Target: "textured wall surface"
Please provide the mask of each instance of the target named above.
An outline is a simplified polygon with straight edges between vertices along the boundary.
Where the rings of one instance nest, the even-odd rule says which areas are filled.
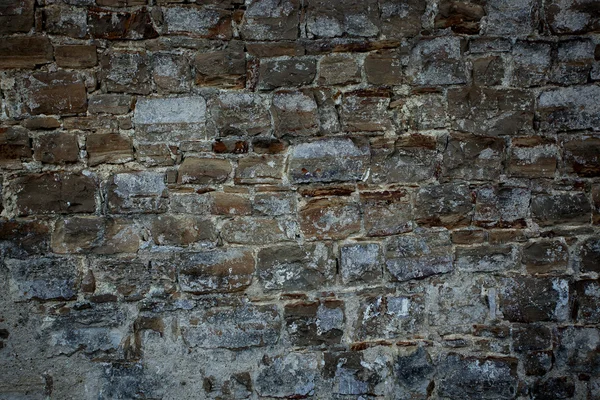
[[[600,1],[588,0],[172,0],[0,0],[0,188],[0,399],[468,399],[600,399]]]

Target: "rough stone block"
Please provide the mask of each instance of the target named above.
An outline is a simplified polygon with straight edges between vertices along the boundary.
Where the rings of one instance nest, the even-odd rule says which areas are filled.
[[[478,34],[480,30],[480,20],[487,14],[483,4],[478,1],[470,1],[466,2],[458,1],[445,0],[440,3],[435,20],[435,27],[439,29],[451,28],[453,32],[464,34]]]
[[[550,77],[552,61],[551,53],[553,48],[550,43],[544,42],[520,41],[514,45],[513,50],[514,65],[515,71],[513,77],[513,82],[515,86],[522,86],[526,87],[539,86],[543,85],[549,81]]]
[[[445,179],[452,180],[497,180],[502,171],[502,164],[504,157],[505,141],[500,138],[480,136],[466,133],[453,132],[449,135],[447,147],[443,155],[442,175]]]
[[[267,396],[279,398],[304,398],[314,394],[315,386],[317,382],[317,372],[318,360],[316,355],[311,353],[303,353],[289,352],[285,355],[277,356],[268,365],[262,366],[258,373],[256,380],[256,390],[260,396]]]
[[[96,66],[98,61],[96,46],[94,45],[65,45],[56,47],[54,53],[57,65],[61,67],[74,68],[87,68]]]
[[[253,214],[268,216],[281,216],[295,213],[297,208],[297,201],[294,193],[264,193],[262,194],[257,194],[254,198],[254,200],[251,205]]]
[[[567,368],[567,371],[573,373],[596,374],[600,372],[600,361],[598,351],[600,344],[600,333],[596,327],[587,327],[569,326],[558,329],[558,344],[555,349],[556,363],[556,368]]]
[[[467,82],[466,68],[462,56],[461,42],[460,38],[449,36],[422,40],[413,48],[407,70],[407,79],[413,84],[423,86],[448,85],[463,84]]]
[[[445,184],[431,185],[422,187],[417,193],[416,202],[416,206],[414,212],[415,221],[420,225],[425,226],[443,226],[449,228],[469,225],[471,223],[474,199],[474,195],[471,191],[468,186],[462,183],[447,183]]]
[[[260,62],[258,84],[258,88],[262,90],[269,90],[281,87],[298,87],[311,84],[316,76],[316,60],[312,58],[295,57],[284,60],[264,60]]]
[[[341,198],[336,198],[332,199],[319,199],[313,200],[308,203],[299,211],[300,227],[307,240],[340,239],[346,238],[350,235],[359,231],[361,223],[360,212],[358,205],[350,200]]]
[[[525,137],[517,137],[511,140],[511,144],[507,166],[507,173],[512,176],[527,178],[554,178],[559,151],[554,140],[546,137],[530,136]]]
[[[518,253],[516,247],[505,245],[483,245],[485,246],[469,247],[467,248],[457,247],[455,255],[455,266],[457,270],[469,272],[504,272],[514,270],[518,264]]]
[[[156,98],[146,98],[138,99],[136,106],[133,120],[136,128],[136,136],[148,139],[152,141],[164,139],[171,140],[196,140],[204,138],[206,115],[206,102],[203,97],[197,96],[192,96],[188,97]]]
[[[596,137],[583,137],[585,138],[566,140],[563,145],[564,152],[563,159],[565,166],[566,173],[574,173],[582,177],[596,177],[600,176],[600,138]]]
[[[379,2],[380,10],[380,29],[382,34],[391,39],[402,39],[408,37],[413,37],[421,32],[422,24],[422,19],[426,10],[426,3],[419,0],[410,0],[400,3],[394,0],[383,0]]]
[[[44,301],[47,300],[70,300],[76,297],[78,289],[78,270],[75,261],[63,258],[39,257],[41,258],[22,260],[10,259],[5,261],[6,266],[10,272],[10,289],[16,301],[24,301],[32,299]]]
[[[230,243],[244,244],[263,245],[271,244],[281,242],[290,241],[292,238],[294,226],[289,226],[288,222],[271,218],[251,217],[239,217],[225,222],[221,229],[221,235],[223,239]]]
[[[534,32],[537,26],[537,22],[535,18],[538,6],[535,0],[491,0],[487,2],[487,23],[485,31],[486,35],[505,36],[509,35],[514,36],[522,35],[525,36]]]
[[[197,54],[194,60],[194,65],[196,73],[195,78],[195,84],[202,86],[213,86],[225,88],[235,88],[239,89],[244,88],[246,79],[246,62],[243,43],[237,42],[230,42],[226,49],[212,52],[204,52]]]
[[[348,138],[332,138],[313,142],[299,144],[293,147],[289,161],[288,174],[290,181],[294,183],[299,183],[349,181],[357,181],[361,179],[365,171],[367,162],[369,158],[369,150],[367,146],[359,142],[355,142]]]
[[[0,164],[7,168],[13,167],[18,168],[21,164],[21,160],[31,159],[32,153],[32,148],[31,150],[29,135],[25,129],[18,127],[6,127],[4,128],[0,128]]]
[[[389,339],[421,331],[424,319],[424,305],[421,297],[415,296],[400,296],[388,295],[386,296],[374,296],[361,299],[361,305],[358,313],[354,335],[354,339],[361,340]]]
[[[252,203],[248,198],[229,193],[211,192],[209,195],[211,203],[211,213],[217,215],[241,215],[246,216],[251,214],[252,210]]]
[[[243,136],[248,135],[252,136],[268,132],[271,127],[271,117],[265,103],[265,99],[260,95],[249,93],[230,93],[222,93],[216,99],[209,101],[209,106],[218,136]]]
[[[30,31],[34,24],[34,0],[18,0],[16,1],[9,1],[5,2],[0,5],[0,34],[5,35],[20,32],[26,33]]]
[[[239,184],[277,183],[281,181],[283,173],[284,163],[284,158],[277,156],[262,155],[264,156],[243,157],[238,162],[238,166],[235,173],[234,181]]]
[[[371,53],[365,58],[364,65],[364,69],[368,84],[369,83],[375,85],[389,85],[387,86],[399,85],[403,83],[403,59],[404,55],[397,51],[391,50],[380,50]]]
[[[342,130],[350,132],[361,132],[359,131],[372,132],[383,131],[391,129],[391,121],[388,113],[388,109],[390,102],[390,96],[389,92],[382,90],[361,90],[357,91],[345,93],[342,102],[341,116]]]
[[[315,244],[306,244],[302,246],[294,244],[267,247],[259,251],[257,257],[257,272],[260,283],[265,290],[283,290],[287,291],[310,290],[317,290],[331,283],[334,278],[336,267],[336,261],[331,246],[325,242],[319,242]]]
[[[47,37],[39,36],[14,36],[3,38],[0,44],[0,69],[15,68],[22,68],[33,69],[37,65],[47,64],[53,61],[53,48],[51,42]],[[5,17],[0,16],[0,25],[4,27],[7,25],[1,23]]]
[[[18,215],[28,215],[62,213],[91,213],[95,211],[95,194],[97,185],[93,177],[89,175],[65,172],[56,173],[48,172],[47,173],[26,175],[15,179],[11,183],[15,191],[15,198],[16,211]]]
[[[383,263],[381,246],[377,243],[357,243],[353,244],[347,244],[340,247],[340,273],[343,284],[364,284],[379,283],[382,277],[383,268]]]
[[[0,241],[5,257],[18,258],[23,258],[32,255],[48,253],[50,238],[48,225],[42,222],[10,219],[12,220],[0,219]]]
[[[600,105],[595,101],[600,95],[600,87],[595,85],[585,85],[587,86],[569,87],[545,90],[541,92],[538,102],[538,110],[540,118],[540,128],[545,130],[560,131],[564,131],[584,129],[597,129],[600,119]]]
[[[556,272],[560,273],[565,272],[568,264],[569,252],[568,248],[563,242],[556,240],[541,240],[526,245],[523,249],[522,262],[526,267],[528,272],[532,274],[544,274]]]
[[[181,55],[166,53],[155,53],[152,57],[152,74],[154,82],[158,88],[167,92],[176,93],[183,93],[189,91],[192,80],[191,68],[187,57]]]
[[[152,39],[158,37],[158,33],[153,26],[150,13],[145,7],[133,12],[113,11],[108,9],[96,8],[89,8],[87,14],[89,26],[89,31],[91,36],[98,39],[119,40],[135,40]]]
[[[588,198],[582,193],[563,193],[552,195],[540,195],[534,196],[531,205],[532,216],[535,222],[542,226],[549,226],[559,224],[589,224],[591,215],[591,206]]]
[[[512,322],[519,322],[526,323],[548,321],[565,321],[569,315],[569,287],[567,281],[559,278],[550,279],[546,278],[517,277],[515,278],[506,278],[502,280],[502,285],[499,291],[499,305],[505,319]]]
[[[505,64],[503,58],[500,56],[488,56],[475,59],[473,62],[473,81],[475,85],[482,86],[492,86],[501,85],[505,75]]]
[[[187,34],[195,37],[213,39],[229,40],[232,36],[231,15],[231,11],[191,5],[187,6],[164,7],[162,11],[167,34]]]
[[[574,291],[576,298],[576,316],[574,317],[578,322],[586,324],[598,324],[600,321],[600,309],[597,304],[600,300],[600,280],[582,280],[574,283]]]
[[[150,232],[156,245],[167,246],[187,246],[198,242],[209,243],[216,241],[216,235],[215,228],[211,220],[196,216],[167,214],[158,216],[151,221]]]
[[[399,190],[395,191],[371,192],[360,192],[361,207],[363,215],[364,226],[367,236],[388,236],[407,232],[413,229],[412,219],[411,196],[406,190]]]
[[[244,290],[251,284],[255,269],[255,262],[251,251],[243,248],[231,248],[233,249],[217,250],[195,253],[185,253],[182,257],[178,273],[178,281],[183,291],[197,294],[238,292]]]
[[[79,152],[78,139],[76,135],[64,132],[53,133],[40,136],[35,139],[33,144],[34,158],[42,163],[55,164],[73,163],[79,161]]]
[[[386,244],[386,251],[385,255],[387,268],[395,280],[402,281],[427,277],[428,276],[450,272],[453,270],[453,263],[452,244],[450,238],[450,234],[446,231],[429,231],[418,229],[413,233],[389,238]]]
[[[306,26],[308,37],[321,38],[331,38],[345,35],[349,36],[368,37],[372,37],[377,36],[379,32],[378,21],[379,11],[377,2],[373,0],[361,1],[355,0],[347,1],[337,0],[331,1],[315,0],[308,3],[306,19]]]
[[[109,92],[115,92],[137,94],[145,95],[151,93],[151,88],[150,61],[148,55],[142,51],[138,52],[134,51],[112,51],[104,53],[100,63],[101,67],[100,78]]]
[[[89,134],[86,139],[86,150],[88,154],[88,163],[91,167],[105,163],[112,164],[120,164],[133,160],[133,152],[131,140],[126,136],[115,134],[106,134],[98,133],[98,134]]]
[[[569,0],[563,1],[555,0],[551,0],[545,3],[545,13],[546,21],[549,25],[553,34],[579,34],[591,32],[597,32],[600,28],[600,19],[596,9],[591,5],[594,3],[583,2],[576,0]]]
[[[85,38],[88,33],[87,14],[84,8],[58,4],[45,6],[42,10],[43,14],[43,29],[47,32],[52,34],[68,36],[75,38]]]
[[[357,60],[350,55],[336,54],[327,55],[320,60],[319,76],[316,82],[320,85],[347,85],[360,83],[361,79],[361,72]]]
[[[448,398],[479,399],[510,399],[515,398],[518,389],[517,368],[517,360],[512,358],[497,358],[491,357],[485,358],[467,357],[454,353],[450,353],[444,359],[439,370],[443,371],[438,390],[440,395]]]
[[[584,241],[579,251],[579,259],[580,257],[579,267],[580,271],[584,273],[589,272],[596,272],[600,273],[600,239],[596,237],[592,237]]]
[[[529,216],[529,207],[531,198],[531,194],[529,190],[524,188],[498,187],[485,186],[478,189],[475,208],[474,221],[476,225],[487,227],[498,227],[502,228],[511,227],[526,227],[526,218]]]
[[[194,158],[190,157],[185,159],[179,168],[177,182],[180,184],[211,184],[224,182],[228,177],[232,170],[229,160],[204,158]]]
[[[297,91],[279,91],[274,94],[271,110],[273,116],[274,126],[274,132],[277,137],[302,136],[309,136],[316,135],[319,131],[319,119],[317,103],[312,95]]]
[[[182,316],[179,321],[182,336],[190,347],[210,349],[218,348],[241,349],[252,347],[272,345],[278,341],[281,322],[277,306],[273,305],[262,305],[242,304],[236,307],[228,308],[219,307],[196,311],[187,316]]]
[[[27,107],[30,112],[35,115],[44,114],[73,114],[85,112],[87,109],[87,95],[85,86],[76,73],[61,71],[50,73],[40,72],[31,74],[25,82],[25,87],[29,95],[27,103]]]
[[[284,317],[289,341],[295,346],[309,346],[330,345],[339,344],[344,333],[344,306],[343,302],[335,300],[330,301],[298,302],[286,305],[284,309]]]
[[[268,0],[252,0],[247,6],[240,30],[242,37],[246,40],[295,40],[298,36],[300,17],[300,2],[297,0],[285,0],[274,3]]]
[[[147,171],[141,171],[139,172],[133,172],[119,173],[112,176],[109,181],[107,189],[108,195],[108,208],[111,213],[156,213],[165,212],[167,207],[168,202],[167,195],[168,191],[166,186],[164,173]]]
[[[557,52],[557,57],[553,66],[551,76],[551,80],[556,83],[562,85],[567,85],[584,84],[588,81],[594,60],[594,44],[591,40],[585,39],[573,39],[559,42]]]

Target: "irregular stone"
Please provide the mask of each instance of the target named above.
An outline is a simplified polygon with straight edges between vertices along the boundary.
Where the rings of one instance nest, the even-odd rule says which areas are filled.
[[[532,392],[535,399],[549,398],[563,399],[572,398],[575,394],[575,384],[570,377],[551,377],[542,381],[538,381],[534,386]]]
[[[52,251],[59,254],[103,254],[136,253],[140,247],[141,239],[141,234],[130,220],[83,216],[81,217],[70,217],[57,221],[52,237]]]
[[[537,22],[535,18],[537,10],[537,3],[533,0],[491,0],[487,2],[487,22],[485,32],[487,35],[506,36],[528,35],[534,32],[536,28]]]
[[[246,49],[249,54],[255,57],[260,58],[283,56],[300,56],[305,54],[304,46],[296,41],[292,42],[246,42]]]
[[[137,160],[147,167],[164,166],[171,166],[175,165],[175,162],[178,157],[178,150],[176,146],[170,146],[164,143],[135,143],[135,156]]]
[[[331,345],[340,343],[344,330],[344,311],[343,302],[335,300],[330,301],[298,302],[286,305],[284,309],[284,317],[288,336],[291,343],[295,346],[308,346]]]
[[[488,235],[486,231],[480,229],[476,229],[466,228],[468,229],[457,230],[453,231],[451,235],[452,241],[454,244],[465,245],[479,244],[487,241]]]
[[[235,88],[240,89],[245,87],[246,75],[246,62],[243,43],[235,41],[229,43],[226,49],[212,52],[206,52],[198,53],[194,60],[194,66],[196,71],[195,80],[195,84],[203,86],[215,86],[225,88]]]
[[[268,0],[252,0],[247,6],[240,30],[242,37],[246,40],[296,40],[299,28],[300,2],[296,0],[286,0],[275,2]]]
[[[262,155],[264,156],[257,156],[241,158],[238,162],[238,166],[235,173],[234,181],[239,184],[277,183],[277,182],[281,181],[283,172],[284,162],[283,158],[275,156]]]
[[[339,239],[343,239],[360,230],[360,211],[357,204],[347,199],[339,198],[332,199],[316,199],[309,202],[299,211],[300,223],[300,227],[307,240]]]
[[[600,280],[583,280],[575,282],[573,290],[575,294],[576,304],[574,309],[576,314],[574,317],[578,322],[586,324],[597,324],[600,320],[600,310],[597,305],[600,298]]]
[[[350,1],[343,1],[339,0],[331,1],[316,0],[308,4],[306,19],[306,28],[309,38],[331,38],[346,35],[350,36],[369,37],[377,36],[379,32],[378,23],[379,10],[377,2],[373,0],[363,1],[352,0]]]
[[[556,240],[543,240],[530,243],[523,248],[522,262],[526,267],[528,272],[532,274],[543,274],[555,272],[565,272],[568,264],[568,249],[566,245],[560,241]]]
[[[273,359],[268,365],[262,366],[258,373],[256,380],[256,390],[260,396],[267,396],[281,398],[304,398],[310,396],[314,393],[317,376],[317,372],[318,360],[315,354],[305,353],[288,352],[286,355],[278,356]]]
[[[487,14],[483,5],[476,1],[470,2],[463,2],[457,1],[445,0],[440,3],[438,13],[435,19],[435,27],[439,29],[451,28],[453,32],[461,34],[478,34],[480,30],[480,20]]]
[[[0,164],[5,167],[9,168],[12,167],[19,168],[21,164],[21,160],[31,159],[32,153],[29,136],[25,129],[18,127],[7,127],[3,128],[0,128]]]
[[[558,47],[557,59],[556,59],[552,69],[551,78],[552,82],[562,85],[567,85],[584,84],[588,81],[594,60],[594,44],[591,40],[583,39],[573,39],[559,42]]]
[[[600,18],[595,11],[595,8],[588,3],[574,0],[561,1],[555,0],[551,0],[544,3],[546,20],[553,34],[578,34],[590,32],[596,32],[600,30]]]
[[[274,124],[274,132],[277,137],[300,136],[309,136],[316,135],[319,131],[319,119],[317,103],[311,95],[296,91],[278,91],[273,96],[273,104],[271,108]]]
[[[450,353],[444,358],[441,368],[442,374],[438,389],[441,396],[453,399],[510,399],[515,398],[518,389],[517,368],[517,360],[512,358],[501,358],[489,357],[485,358],[467,357],[454,353]]]
[[[226,153],[235,154],[246,154],[249,150],[249,142],[241,140],[237,140],[234,138],[228,138],[226,139],[218,139],[213,143],[212,150],[217,154],[222,154]]]
[[[55,48],[54,55],[56,59],[56,62],[59,67],[76,68],[87,68],[96,66],[98,61],[96,47],[95,45],[66,45],[64,46],[58,46]]]
[[[255,135],[268,132],[271,127],[271,117],[265,104],[262,96],[251,93],[234,93],[228,92],[219,95],[216,99],[210,101],[209,106],[214,123],[217,130],[218,136],[227,136],[232,135],[236,136]]]
[[[138,172],[128,172],[115,174],[110,178],[107,189],[108,194],[107,198],[108,208],[110,212],[127,214],[132,213],[156,213],[165,212],[167,207],[168,202],[167,195],[168,191],[166,186],[164,173],[147,171],[142,171]]]
[[[26,128],[31,130],[48,129],[52,129],[59,128],[61,125],[60,121],[55,117],[45,116],[34,116],[26,120],[21,124]]]
[[[13,296],[16,301],[37,300],[70,300],[76,297],[77,293],[78,270],[76,264],[73,260],[62,258],[41,257],[32,259],[24,260],[9,259],[5,261],[5,265],[10,272],[10,289]]]
[[[457,270],[471,272],[503,272],[513,270],[517,267],[518,261],[518,255],[516,247],[504,245],[484,245],[482,246],[465,248],[461,247],[457,247],[455,257],[455,265]]]
[[[529,190],[524,188],[498,187],[485,186],[478,189],[475,208],[474,221],[476,225],[487,227],[498,227],[502,228],[511,227],[526,227],[526,218],[529,216],[529,206],[531,199],[531,194]]]
[[[526,87],[539,86],[543,85],[549,81],[552,62],[551,54],[552,48],[551,44],[546,42],[518,41],[513,48],[513,55],[515,71],[513,75],[513,82],[515,86],[522,86]]]
[[[402,59],[404,55],[395,50],[381,50],[371,53],[364,59],[364,68],[368,84],[369,83],[375,85],[389,85],[387,86],[399,85],[403,83],[403,64]]]
[[[407,232],[413,229],[412,218],[412,210],[410,202],[410,194],[404,190],[399,190],[395,191],[373,192],[360,192],[361,207],[363,215],[364,226],[367,236],[388,236]]]
[[[253,214],[265,216],[281,216],[295,213],[297,208],[295,195],[292,193],[265,193],[263,194],[257,194],[254,199],[251,205]]]
[[[596,225],[600,225],[600,185],[596,185],[598,186],[592,186],[591,194],[592,206],[592,224]]]
[[[177,246],[187,246],[199,242],[213,242],[216,238],[215,228],[211,220],[200,217],[187,215],[183,216],[168,214],[170,215],[161,215],[152,220],[150,232],[156,245]]]
[[[214,307],[208,309],[194,311],[187,316],[182,316],[179,321],[182,337],[190,347],[210,349],[218,348],[241,349],[253,347],[273,345],[278,341],[281,322],[277,305],[254,305],[247,303],[231,308]]]
[[[188,34],[192,36],[202,38],[228,40],[232,38],[231,15],[231,11],[191,5],[185,6],[167,7],[163,8],[163,16],[167,34]]]
[[[470,40],[469,45],[469,50],[471,54],[493,53],[497,53],[510,52],[512,47],[512,43],[508,38],[496,37],[477,37]]]
[[[89,134],[86,139],[86,150],[88,154],[88,165],[93,166],[99,165],[104,163],[115,164],[119,164],[124,163],[133,159],[133,152],[131,140],[127,137],[116,134]]]
[[[600,87],[593,85],[588,85],[584,86],[570,87],[544,90],[540,95],[538,102],[538,110],[540,118],[540,129],[547,130],[558,131],[586,129],[596,129],[600,120],[600,106],[594,101],[600,94]]]
[[[395,280],[402,281],[427,277],[428,276],[450,272],[453,270],[453,262],[452,245],[448,231],[426,231],[418,228],[414,233],[391,237],[386,244],[385,255],[387,268]]]
[[[229,160],[204,158],[197,158],[187,157],[179,167],[177,183],[182,184],[203,184],[222,183],[227,179],[232,170]]]
[[[419,332],[423,328],[424,312],[424,307],[422,298],[415,296],[408,297],[388,295],[389,296],[373,296],[361,299],[354,335],[355,340],[390,339],[396,337]]]
[[[415,85],[428,86],[463,84],[467,82],[467,78],[462,54],[460,38],[447,36],[429,39],[423,39],[416,44],[412,51],[406,72],[409,82]]]
[[[89,29],[91,36],[98,39],[119,40],[127,39],[132,40],[152,39],[158,37],[158,33],[154,28],[150,14],[145,7],[133,12],[116,12],[111,10],[98,8],[89,8],[88,13]]]
[[[503,89],[469,87],[448,89],[448,113],[452,118],[450,123],[452,128],[459,131],[475,133],[481,135],[492,136],[515,135],[519,133],[530,133],[533,129],[533,107],[534,101],[531,93],[518,89]]]
[[[100,61],[101,68],[100,79],[106,86],[108,92],[115,92],[137,94],[148,95],[151,91],[150,59],[144,51],[111,51],[104,54]]]
[[[417,192],[416,205],[414,212],[415,221],[420,225],[425,226],[443,226],[447,228],[465,226],[470,224],[472,218],[473,204],[475,199],[473,194],[467,185],[460,183],[449,183],[443,184],[424,186]]]
[[[504,159],[504,152],[505,144],[504,140],[500,138],[476,136],[471,134],[465,133],[454,132],[449,135],[446,150],[443,155],[442,174],[446,180],[456,180],[460,179],[469,180],[497,180],[502,170],[502,163]]]
[[[515,325],[512,330],[513,342],[513,347],[516,352],[524,352],[544,350],[549,349],[552,345],[552,331],[547,327],[540,324],[524,324],[522,325]]]
[[[387,111],[390,103],[390,97],[389,92],[377,90],[361,90],[357,91],[345,93],[342,102],[341,116],[342,130],[352,132],[363,131],[370,132],[383,131],[391,129],[391,121]]]
[[[600,370],[600,357],[598,349],[600,345],[600,333],[596,327],[585,327],[569,326],[558,329],[558,344],[555,349],[556,361],[556,368],[564,368],[571,373],[597,374]]]
[[[40,72],[31,74],[25,82],[25,87],[29,94],[27,105],[28,110],[34,115],[45,114],[62,114],[60,115],[81,113],[87,111],[87,95],[85,85],[79,78],[76,73],[72,73],[64,71],[59,71],[51,73]]]
[[[437,139],[432,136],[417,134],[403,136],[395,141],[391,141],[384,138],[372,142],[371,148],[372,156],[370,180],[374,183],[378,184],[383,183],[415,183],[425,181],[434,177],[438,166],[437,151]]]
[[[551,279],[523,277],[516,278],[506,278],[502,280],[502,285],[499,292],[500,308],[506,320],[513,322],[521,322],[526,323],[546,321],[565,321],[569,315],[569,289],[567,281],[559,278]]]
[[[358,243],[354,244],[347,244],[340,247],[340,275],[344,284],[368,283],[378,283],[382,277],[382,266],[383,264],[381,246],[376,243]]]
[[[540,195],[533,197],[531,204],[532,215],[535,222],[542,226],[548,226],[567,223],[574,224],[588,224],[590,221],[591,211],[591,207],[588,199],[584,193],[563,193],[552,195]]]
[[[172,140],[187,140],[200,139],[204,137],[206,113],[206,103],[203,97],[197,96],[191,96],[189,97],[155,98],[144,98],[138,99],[136,106],[133,120],[136,127],[136,135],[139,133],[142,138],[147,138],[152,141],[163,139]]]
[[[20,32],[27,33],[34,25],[34,0],[19,0],[4,2],[0,7],[0,34],[5,35]],[[2,39],[7,41],[7,38]]]
[[[246,244],[263,245],[281,242],[290,241],[289,232],[290,228],[285,221],[281,221],[271,218],[247,217],[239,217],[225,222],[221,229],[221,235],[224,240],[231,243]]]
[[[361,79],[361,72],[356,60],[351,55],[334,54],[330,55],[327,55],[320,60],[319,76],[316,82],[320,85],[344,85],[360,83]]]
[[[311,58],[298,57],[282,60],[264,60],[260,62],[258,82],[258,88],[262,90],[271,90],[280,87],[298,87],[310,84],[314,79],[316,75],[316,60]]]
[[[445,128],[448,122],[447,107],[445,97],[438,94],[426,94],[428,93],[409,97],[403,102],[399,112],[401,119],[402,126],[406,129],[419,130],[424,130],[438,128]],[[429,136],[417,134],[411,134],[411,136],[427,138]],[[432,143],[435,150],[435,140]],[[409,135],[404,138],[409,138]]]
[[[253,148],[254,152],[258,154],[275,154],[284,153],[287,149],[289,143],[285,140],[273,138],[257,138],[252,140]]]
[[[41,254],[47,254],[49,250],[50,235],[48,225],[39,221],[17,220],[13,219],[9,220],[4,219],[0,219],[0,243],[5,257],[22,258],[32,255]]]
[[[596,272],[600,273],[600,239],[592,237],[584,241],[580,249],[579,253],[580,263],[579,267],[581,272]]]
[[[251,251],[240,248],[231,248],[233,249],[218,250],[196,253],[186,253],[182,258],[182,262],[178,274],[178,281],[183,291],[197,294],[238,292],[244,290],[251,284],[255,269],[255,262]]]
[[[531,376],[541,376],[546,374],[552,369],[553,365],[553,355],[551,351],[535,351],[531,352],[528,352],[525,356],[523,363],[526,375]]]
[[[235,195],[230,193],[213,192],[209,194],[211,199],[211,213],[217,215],[242,215],[246,216],[251,214],[252,209],[252,205],[250,200],[244,197]]]
[[[401,39],[407,37],[413,37],[421,32],[422,24],[422,19],[426,10],[426,4],[418,0],[410,0],[405,2],[399,3],[393,0],[383,0],[379,2],[381,16],[380,14],[381,33],[389,38]]]
[[[65,172],[47,173],[25,175],[16,179],[11,182],[16,197],[15,202],[17,214],[21,216],[28,215],[62,213],[94,213],[96,206],[95,199],[96,183],[91,175]]]
[[[527,178],[550,178],[554,177],[559,153],[556,143],[553,139],[542,137],[529,136],[525,137],[517,137],[511,140],[511,144],[507,169],[508,175]]]
[[[563,145],[564,152],[563,159],[565,166],[566,172],[573,173],[583,177],[595,177],[600,176],[600,138],[594,137],[586,137],[579,139],[572,139],[564,142]]]
[[[267,247],[259,251],[257,257],[257,271],[260,284],[266,290],[283,290],[287,291],[310,290],[318,290],[333,282],[336,269],[336,261],[330,245],[323,242],[318,242],[314,244],[306,244],[302,246],[291,244]]]
[[[37,137],[33,144],[34,158],[42,163],[55,164],[71,163],[79,161],[79,152],[78,139],[76,135],[64,132],[59,133],[55,133],[47,134]]]
[[[189,91],[192,80],[191,68],[187,57],[181,55],[166,53],[155,53],[152,57],[152,74],[154,82],[158,88],[171,93],[183,93]]]
[[[369,150],[367,146],[355,142],[350,139],[333,138],[308,143],[304,143],[294,146],[289,160],[288,175],[291,182],[298,183],[349,181],[357,181],[361,179],[366,168],[366,164],[369,158]]]
[[[86,38],[88,30],[86,10],[83,8],[75,7],[71,7],[67,5],[62,5],[56,4],[54,5],[48,5],[42,9],[43,15],[43,29],[48,33],[52,34],[68,36],[76,38]]]
[[[332,350],[324,353],[324,358],[323,375],[333,386],[332,391],[335,397],[351,395],[380,395],[388,393],[391,377],[392,354],[387,347],[380,346],[360,352],[358,351],[338,351]]]
[[[397,380],[397,384],[411,393],[415,393],[419,396],[426,396],[428,388],[432,381],[431,380],[435,370],[431,357],[424,348],[419,346],[416,350],[411,347],[409,353],[401,353],[394,362],[394,372]]]
[[[475,85],[482,86],[492,86],[501,85],[505,75],[505,67],[503,58],[500,56],[488,56],[475,59],[473,62],[473,81]]]
[[[3,38],[0,44],[0,69],[15,68],[22,68],[33,69],[37,65],[47,64],[53,61],[53,48],[51,42],[47,37],[37,36],[14,36]],[[6,17],[0,16],[0,22]],[[6,25],[0,23],[1,26],[6,27]]]

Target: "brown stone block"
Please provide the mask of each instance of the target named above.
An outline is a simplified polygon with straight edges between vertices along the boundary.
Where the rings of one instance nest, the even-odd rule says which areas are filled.
[[[15,36],[0,39],[0,69],[19,68],[33,69],[37,65],[49,63],[53,61],[53,48],[51,42],[47,37],[37,36]]]
[[[98,61],[96,47],[95,45],[68,45],[66,46],[57,46],[55,49],[55,56],[57,65],[61,67],[74,68],[84,68],[96,66]]]
[[[308,240],[339,239],[343,239],[354,233],[359,232],[361,224],[360,217],[360,211],[358,205],[349,199],[343,198],[336,198],[334,199],[316,199],[309,202],[300,210],[300,227],[305,236]]]

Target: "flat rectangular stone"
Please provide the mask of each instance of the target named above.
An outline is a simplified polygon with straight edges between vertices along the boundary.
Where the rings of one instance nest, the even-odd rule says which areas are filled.
[[[136,129],[136,135],[151,140],[193,140],[203,139],[204,135],[206,115],[206,102],[203,97],[197,96],[191,97],[157,98],[144,98],[138,99],[135,110],[133,119]]]

